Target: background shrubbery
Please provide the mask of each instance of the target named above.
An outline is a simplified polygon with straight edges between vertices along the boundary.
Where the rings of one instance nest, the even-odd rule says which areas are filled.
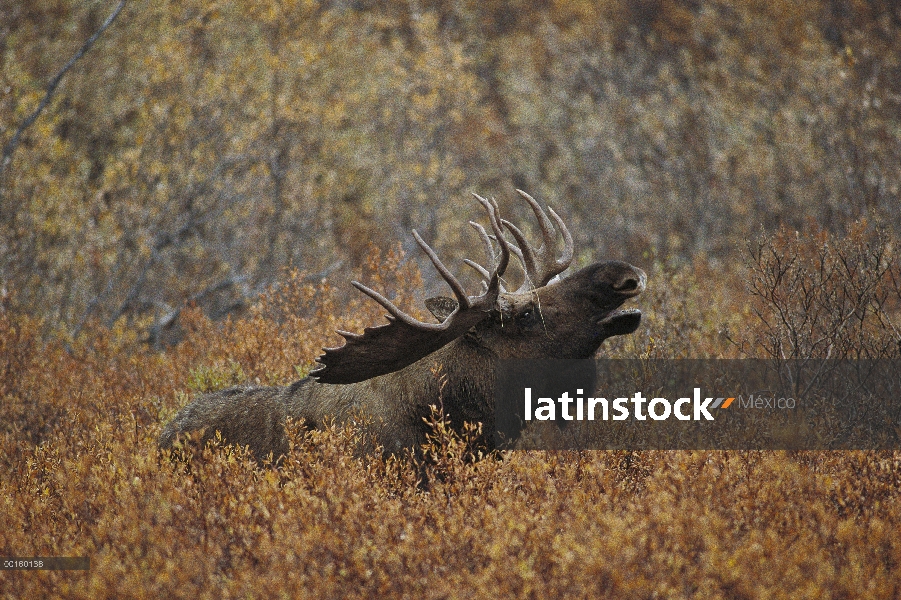
[[[285,384],[305,374],[322,346],[338,343],[334,328],[357,330],[381,320],[382,309],[347,292],[354,275],[415,311],[438,284],[429,269],[420,276],[408,231],[414,226],[454,265],[480,247],[461,225],[479,213],[468,192],[495,194],[509,218],[529,218],[509,193],[518,186],[557,207],[574,231],[578,263],[620,257],[649,271],[649,290],[637,300],[646,317],[637,333],[607,342],[601,352],[623,357],[901,357],[901,120],[901,11],[889,1],[757,2],[610,2],[132,3],[63,84],[1,174],[0,196],[0,556],[87,555],[89,572],[0,572],[0,595],[7,597],[233,597],[281,595],[317,597],[687,597],[896,598],[901,596],[901,452],[518,452],[472,461],[467,443],[437,421],[426,466],[404,457],[354,456],[354,430],[293,431],[294,450],[279,470],[260,470],[237,449],[208,449],[188,462],[171,462],[154,444],[162,426],[195,393],[238,383]],[[50,78],[113,8],[101,2],[0,2],[0,139],[5,145]]]
[[[121,320],[157,335],[188,298],[216,317],[244,308],[290,264],[312,276],[350,272],[364,261],[371,241],[383,249],[401,239],[409,256],[415,247],[408,231],[415,226],[447,258],[471,254],[474,239],[462,233],[459,216],[479,214],[468,196],[473,191],[508,200],[516,186],[557,207],[572,227],[583,264],[598,257],[619,257],[644,266],[655,260],[736,262],[748,241],[784,225],[805,235],[811,224],[842,236],[856,218],[895,229],[901,227],[901,9],[891,0],[823,0],[810,2],[657,0],[584,2],[219,2],[192,0],[129,5],[66,79],[38,121],[29,130],[0,179],[0,283],[17,292],[12,302],[44,320],[43,326],[72,336],[91,319],[110,326]],[[112,9],[111,2],[58,0],[32,3],[0,0],[0,139],[4,144],[41,97],[47,82]],[[524,206],[504,203],[505,211],[523,218]]]

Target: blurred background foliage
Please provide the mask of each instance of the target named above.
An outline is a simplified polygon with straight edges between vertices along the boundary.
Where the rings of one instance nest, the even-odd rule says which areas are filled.
[[[892,0],[730,1],[661,0],[580,2],[250,0],[242,3],[184,0],[177,2],[130,3],[87,55],[67,75],[45,112],[26,133],[0,181],[0,286],[9,306],[41,318],[46,330],[74,337],[88,324],[131,328],[159,341],[186,301],[195,301],[213,318],[241,309],[292,266],[316,281],[329,274],[363,267],[371,245],[387,250],[399,239],[408,257],[419,257],[408,231],[415,226],[454,267],[480,245],[460,224],[480,214],[468,193],[494,194],[517,220],[527,216],[511,196],[518,186],[558,209],[574,231],[580,264],[599,258],[622,258],[652,270],[659,264],[712,265],[710,273],[745,261],[749,241],[783,227],[845,236],[856,220],[898,232],[901,222],[901,9]],[[0,1],[0,143],[5,144],[43,96],[47,83],[112,10],[112,3],[93,0]],[[437,292],[440,283],[429,275],[424,287]]]

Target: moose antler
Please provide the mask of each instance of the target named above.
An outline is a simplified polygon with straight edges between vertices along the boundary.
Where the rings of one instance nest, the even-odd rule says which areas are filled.
[[[567,269],[572,262],[574,251],[573,238],[559,215],[550,207],[547,208],[564,238],[564,251],[559,259],[555,258],[556,233],[552,222],[536,200],[524,191],[517,189],[516,191],[527,201],[537,218],[542,235],[542,244],[537,250],[526,240],[524,235],[513,223],[501,218],[502,224],[511,232],[519,246],[510,245],[509,249],[517,257],[523,268],[524,280],[520,288],[514,293],[521,293],[544,286],[555,276]],[[480,225],[470,222],[478,231],[492,260],[496,261],[490,236]],[[470,260],[465,259],[466,264],[478,271],[487,281],[489,274],[488,270]],[[502,292],[508,291],[502,288]]]
[[[354,383],[402,369],[452,341],[486,318],[494,307],[501,289],[501,278],[508,265],[511,247],[502,234],[502,224],[496,204],[474,194],[488,214],[492,229],[500,247],[499,253],[495,255],[489,239],[492,272],[479,268],[488,285],[480,296],[470,297],[457,279],[445,266],[431,247],[413,230],[414,238],[454,293],[457,303],[456,309],[440,323],[426,323],[411,317],[378,292],[356,281],[351,284],[384,307],[389,312],[387,324],[367,328],[360,334],[338,330],[346,341],[342,347],[324,349],[324,353],[316,360],[323,365],[311,373],[319,382],[337,384]],[[470,222],[488,239],[482,226]]]

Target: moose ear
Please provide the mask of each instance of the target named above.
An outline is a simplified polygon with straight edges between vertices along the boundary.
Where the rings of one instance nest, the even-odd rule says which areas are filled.
[[[442,296],[437,296],[425,299],[425,304],[427,308],[431,313],[439,322],[443,322],[446,318],[458,308],[458,302],[454,299]]]

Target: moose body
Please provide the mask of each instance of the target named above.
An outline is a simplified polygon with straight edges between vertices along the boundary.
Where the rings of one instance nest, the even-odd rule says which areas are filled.
[[[461,339],[398,372],[390,373],[361,382],[343,385],[323,384],[309,376],[285,387],[240,386],[204,395],[185,407],[165,429],[160,439],[160,446],[168,447],[179,432],[205,429],[204,441],[209,440],[219,431],[223,440],[242,446],[247,445],[258,460],[264,460],[271,452],[275,458],[288,452],[284,425],[287,416],[302,421],[306,427],[318,428],[330,421],[341,423],[362,417],[375,442],[388,452],[398,452],[405,448],[415,448],[425,441],[426,425],[422,419],[429,416],[432,405],[442,403],[452,426],[459,427],[464,422],[483,422],[487,432],[493,413],[493,393],[492,358],[488,352],[472,343]],[[431,367],[442,365],[442,379]]]
[[[366,329],[363,334],[338,332],[347,339],[344,347],[327,349],[318,360],[323,365],[309,376],[285,387],[240,386],[203,395],[181,410],[160,436],[160,447],[169,447],[181,432],[204,429],[204,439],[212,439],[218,431],[224,441],[248,447],[258,460],[286,454],[288,447],[284,424],[288,416],[310,427],[320,427],[329,420],[338,423],[362,417],[374,443],[391,453],[425,443],[431,406],[440,404],[452,427],[459,430],[465,422],[482,422],[484,443],[490,447],[494,428],[495,368],[498,360],[521,358],[590,358],[606,338],[635,331],[642,315],[638,310],[618,310],[619,305],[644,291],[646,278],[642,270],[619,261],[597,262],[563,279],[555,278],[572,262],[572,239],[561,219],[549,209],[566,242],[562,257],[556,260],[554,225],[534,199],[520,191],[535,213],[543,235],[543,245],[536,250],[527,243],[521,231],[497,215],[497,205],[477,196],[489,215],[499,253],[495,253],[492,239],[479,224],[471,223],[480,234],[493,265],[491,271],[471,261],[465,261],[485,278],[483,295],[468,297],[462,287],[414,230],[414,236],[454,292],[456,298],[431,298],[426,305],[440,323],[424,323],[411,318],[378,293],[354,281],[356,287],[383,305],[391,314],[388,324]],[[522,286],[512,293],[505,290],[501,280],[511,253],[519,259],[526,277]],[[516,238],[517,246],[507,240],[504,231]]]

